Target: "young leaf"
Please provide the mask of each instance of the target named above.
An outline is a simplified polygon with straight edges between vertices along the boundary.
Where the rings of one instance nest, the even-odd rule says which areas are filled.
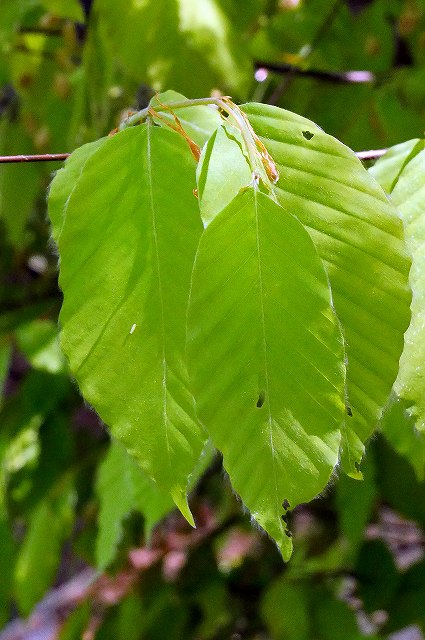
[[[252,171],[243,150],[243,143],[241,135],[235,128],[228,125],[223,125],[218,128],[209,139],[203,150],[197,169],[197,181],[201,215],[205,227],[214,219],[215,215],[225,208],[237,194],[241,188],[249,185],[252,180]]]
[[[269,105],[247,104],[243,108],[256,132],[260,136],[277,165],[280,175],[276,188],[278,201],[304,224],[311,236],[324,263],[330,281],[335,309],[343,328],[348,361],[347,378],[348,401],[346,427],[343,434],[342,459],[345,470],[353,476],[358,476],[357,466],[364,450],[363,443],[374,429],[398,372],[398,364],[403,345],[403,336],[410,319],[410,292],[408,281],[410,262],[404,244],[402,226],[394,208],[376,183],[349,149],[308,120],[290,112]]]
[[[201,238],[194,267],[188,319],[188,357],[198,416],[209,432],[216,447],[222,451],[224,465],[236,490],[257,521],[277,542],[285,559],[291,555],[292,543],[281,517],[288,500],[291,507],[311,499],[324,488],[337,461],[340,441],[340,428],[344,415],[344,358],[342,337],[331,307],[330,292],[324,269],[308,234],[296,219],[267,196],[249,187],[234,199],[210,224]]]
[[[147,124],[126,130],[110,138],[87,160],[80,177],[67,202],[62,232],[56,234],[61,261],[60,282],[64,297],[60,320],[62,327],[62,346],[69,359],[70,367],[85,397],[96,409],[116,438],[122,441],[149,475],[168,491],[183,514],[192,521],[186,498],[187,479],[200,453],[205,437],[194,417],[193,399],[188,389],[184,355],[186,310],[189,294],[190,276],[197,245],[202,229],[197,202],[193,194],[195,166],[185,141],[172,131]]]
[[[223,121],[217,109],[209,105],[190,105],[174,111],[188,136],[196,143],[202,147],[217,128],[221,125]],[[161,110],[161,118],[154,121],[161,126],[164,126],[164,122],[174,126],[173,111],[162,108],[166,105],[185,101],[187,98],[181,94],[172,90],[168,90],[153,97],[150,102],[150,106]]]

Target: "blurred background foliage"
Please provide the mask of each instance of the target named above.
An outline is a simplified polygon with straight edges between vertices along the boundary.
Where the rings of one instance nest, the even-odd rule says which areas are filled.
[[[46,217],[46,189],[58,163],[0,164],[0,626],[0,638],[120,639],[191,638],[197,639],[354,640],[361,637],[422,639],[425,628],[425,470],[411,443],[401,442],[397,453],[381,435],[373,438],[363,465],[364,483],[340,476],[322,497],[295,510],[290,516],[295,545],[293,560],[285,567],[274,545],[254,529],[228,485],[218,457],[207,451],[194,482],[192,505],[200,526],[193,532],[118,444],[110,444],[105,428],[80,398],[58,346],[56,322],[61,299],[57,284],[57,260]],[[0,0],[0,154],[62,153],[109,133],[130,110],[143,108],[156,91],[172,88],[190,97],[229,93],[237,101],[269,102],[306,116],[356,150],[384,147],[423,135],[425,118],[425,0],[414,0],[65,0]]]

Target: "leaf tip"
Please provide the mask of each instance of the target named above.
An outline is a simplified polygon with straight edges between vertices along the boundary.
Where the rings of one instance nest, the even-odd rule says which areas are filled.
[[[180,487],[174,487],[170,492],[172,498],[175,504],[183,516],[192,527],[196,529],[196,525],[188,503],[186,491]]]

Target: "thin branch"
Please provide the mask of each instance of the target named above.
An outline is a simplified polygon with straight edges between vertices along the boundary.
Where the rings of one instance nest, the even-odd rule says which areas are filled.
[[[12,163],[35,162],[65,161],[69,157],[70,153],[62,153],[60,154],[49,154],[27,155],[22,155],[0,156],[0,163]]]
[[[364,70],[353,70],[342,72],[323,71],[312,69],[306,69],[285,63],[273,63],[262,61],[255,61],[255,69],[263,69],[280,74],[291,74],[304,77],[309,77],[336,83],[373,83],[377,77],[372,72]]]
[[[37,162],[65,161],[69,157],[70,153],[63,153],[61,154],[49,154],[27,155],[4,156],[0,156],[0,163],[14,163]],[[377,150],[369,150],[356,152],[356,156],[361,160],[374,160],[379,158],[387,152],[387,149],[379,149]]]

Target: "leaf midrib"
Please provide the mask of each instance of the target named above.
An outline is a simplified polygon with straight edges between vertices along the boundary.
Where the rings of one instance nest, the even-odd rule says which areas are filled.
[[[163,410],[162,414],[164,425],[166,448],[168,463],[168,468],[171,469],[170,447],[168,429],[167,396],[167,380],[168,368],[166,356],[165,321],[163,294],[159,249],[158,238],[156,223],[156,213],[154,203],[151,153],[151,126],[148,121],[146,125],[147,137],[147,172],[149,191],[150,206],[152,219],[152,230],[154,243],[155,257],[155,267],[157,272],[158,284],[158,292],[160,304],[160,325],[162,353],[162,367],[163,375],[162,379],[163,395]]]
[[[263,356],[264,362],[266,403],[268,415],[269,438],[270,444],[272,462],[273,476],[273,482],[275,494],[275,505],[277,506],[279,501],[277,487],[277,483],[275,459],[275,451],[273,437],[273,420],[271,410],[270,397],[269,378],[266,335],[264,305],[263,280],[261,258],[261,253],[259,225],[259,219],[257,193],[254,186],[253,192],[255,216],[256,248],[258,271],[258,277],[260,293],[260,304],[262,332],[262,340]],[[279,519],[279,528],[282,528]]]

